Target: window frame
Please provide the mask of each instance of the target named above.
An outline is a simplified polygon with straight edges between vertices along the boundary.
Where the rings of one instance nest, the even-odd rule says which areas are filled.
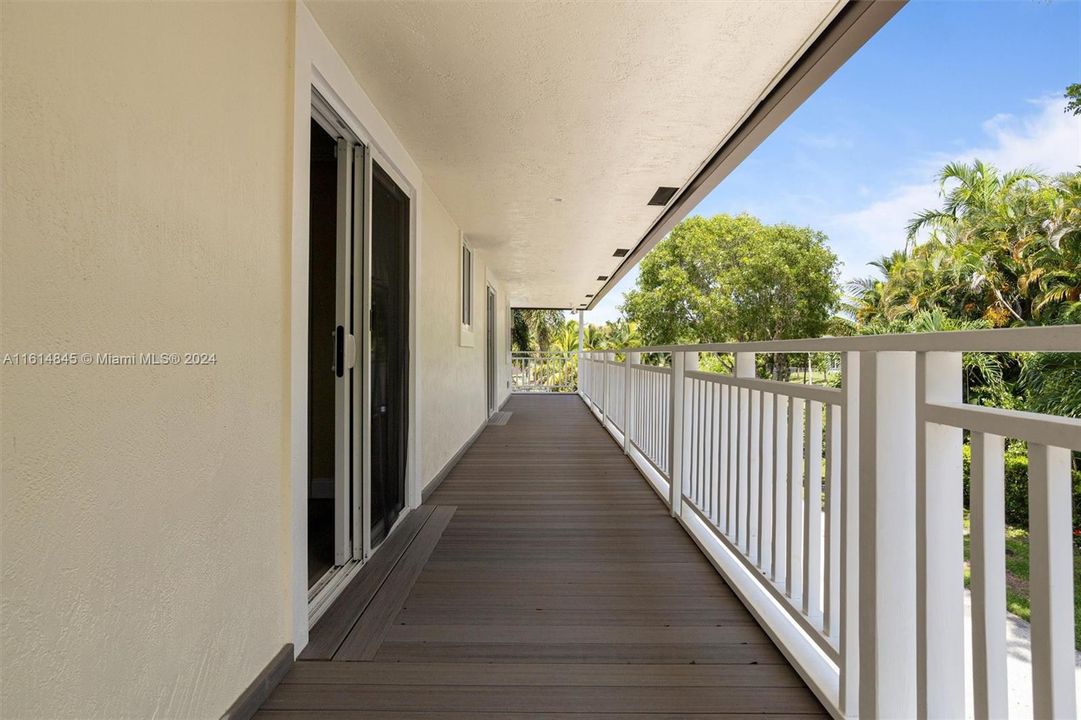
[[[458,298],[459,344],[463,347],[473,347],[475,343],[474,334],[476,324],[475,301],[474,293],[476,282],[476,252],[467,240],[464,234],[460,234],[458,257],[459,264],[458,281]]]

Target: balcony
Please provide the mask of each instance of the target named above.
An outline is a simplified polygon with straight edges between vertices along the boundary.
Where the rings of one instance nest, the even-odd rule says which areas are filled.
[[[876,44],[893,50],[855,73],[837,73],[903,9],[903,0],[668,2],[5,3],[1,5],[4,166],[0,346],[0,714],[5,718],[373,718],[550,718],[828,714],[834,717],[1076,716],[1069,468],[1081,441],[1079,421],[962,405],[960,356],[981,350],[1081,352],[1080,328],[627,349],[514,358],[514,308],[596,311],[663,240],[833,76],[886,91],[828,99],[822,122],[824,147],[852,136],[890,143],[885,124],[830,122],[847,107],[876,108],[938,67],[922,46],[951,33],[932,16]],[[1027,440],[1031,472],[1031,640],[1021,644],[1029,670],[1017,713],[1003,574],[1003,442]],[[766,380],[755,373],[755,353],[828,352],[840,358],[830,387]],[[963,444],[972,450],[971,631],[966,631],[961,498]],[[938,79],[954,102],[934,106],[943,119],[968,98],[969,67],[951,62]],[[761,193],[786,193],[777,177],[832,177],[831,165],[796,167],[780,152],[782,174],[767,175]],[[905,170],[854,144],[835,154],[907,183]],[[1065,33],[1036,58],[1061,57],[1073,37]],[[545,344],[572,351],[570,331]],[[898,143],[893,150],[919,160],[922,149]],[[867,203],[893,197],[871,183]],[[905,85],[885,70],[914,68]]]
[[[1081,420],[962,404],[962,352],[1081,351],[1077,327],[1014,330],[646,348],[521,359],[522,391],[507,402],[508,423],[488,427],[408,525],[379,567],[353,582],[371,590],[342,596],[338,610],[314,628],[309,649],[264,706],[264,714],[342,710],[457,713],[454,717],[576,716],[609,713],[643,716],[759,714],[907,717],[1073,717],[1076,705],[1070,505],[1071,450],[1081,449]],[[1003,438],[1025,439],[1029,447],[1032,621],[1027,684],[1019,698],[1015,665],[1008,678],[1003,526]],[[755,353],[831,352],[840,356],[839,388],[756,378]],[[971,443],[971,620],[962,581],[962,440]],[[708,352],[730,356],[733,373],[698,371],[699,355]],[[565,390],[565,368],[580,368],[578,397],[537,392]]]
[[[734,714],[826,715],[823,707],[707,560],[576,395],[514,395],[503,409],[513,414],[505,426],[489,426],[423,507],[413,512],[379,567],[370,564],[312,631],[311,643],[257,717],[326,717],[329,711],[364,711],[363,717],[418,717],[439,711],[438,718],[591,717],[607,712],[645,718],[693,713],[697,717],[725,717]]]

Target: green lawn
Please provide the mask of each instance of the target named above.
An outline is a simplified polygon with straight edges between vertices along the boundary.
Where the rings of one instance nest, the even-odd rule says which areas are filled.
[[[1027,529],[1007,527],[1006,534],[1006,560],[1007,610],[1027,621],[1030,621],[1029,580],[1029,541]],[[1081,648],[1081,553],[1075,544],[1074,551],[1074,601],[1075,647]],[[965,588],[969,587],[970,579],[970,539],[968,531],[967,511],[965,519],[964,552],[965,561],[964,576]]]

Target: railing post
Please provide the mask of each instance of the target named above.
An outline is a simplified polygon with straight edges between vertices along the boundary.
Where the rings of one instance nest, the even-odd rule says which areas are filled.
[[[623,445],[624,454],[629,454],[631,429],[635,423],[637,409],[634,403],[634,394],[632,390],[632,381],[633,365],[640,362],[640,353],[624,350],[624,403],[623,410],[624,414]]]
[[[582,350],[579,354],[580,361],[579,368],[579,382],[585,399],[590,410],[592,410],[592,384],[590,356],[586,351]]]
[[[683,493],[684,414],[685,384],[685,371],[698,369],[698,353],[677,351],[671,354],[672,372],[670,377],[669,408],[669,439],[670,510],[673,517],[680,517]]]
[[[577,360],[577,373],[576,382],[579,395],[586,398],[587,394],[584,389],[583,374],[585,369],[584,364],[584,336],[585,314],[585,310],[580,310],[578,314],[579,318],[578,325]]]
[[[601,363],[602,389],[601,395],[602,399],[601,416],[600,420],[602,427],[606,426],[607,417],[609,408],[608,377],[608,352],[605,351],[600,354]]]
[[[839,692],[840,712],[847,718],[858,714],[860,673],[859,652],[859,451],[859,398],[860,354],[856,352],[841,353],[842,392],[841,413],[841,454],[840,565]]]
[[[860,358],[860,437],[859,562],[860,656],[859,717],[864,718],[912,718],[917,716],[916,609],[915,433],[916,425],[915,352],[863,351]]]
[[[734,359],[734,376],[742,378],[753,378],[756,374],[756,369],[755,360],[756,354],[752,352],[738,352],[733,353]]]
[[[962,358],[960,352],[920,352],[916,359],[916,471],[917,709],[919,718],[959,718],[965,714],[964,603],[963,577],[959,569],[963,566],[962,429],[925,422],[924,409],[927,402],[960,402],[962,398]]]

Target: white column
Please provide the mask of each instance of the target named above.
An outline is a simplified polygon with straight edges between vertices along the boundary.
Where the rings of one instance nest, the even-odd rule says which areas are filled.
[[[916,494],[917,650],[918,718],[961,718],[965,711],[964,608],[963,563],[962,430],[957,428],[929,423],[924,420],[925,403],[962,401],[962,358],[960,352],[923,352],[916,355]]]
[[[860,531],[859,535],[860,685],[859,717],[864,718],[912,718],[917,716],[916,612],[915,429],[915,352],[863,352],[860,358]]]

